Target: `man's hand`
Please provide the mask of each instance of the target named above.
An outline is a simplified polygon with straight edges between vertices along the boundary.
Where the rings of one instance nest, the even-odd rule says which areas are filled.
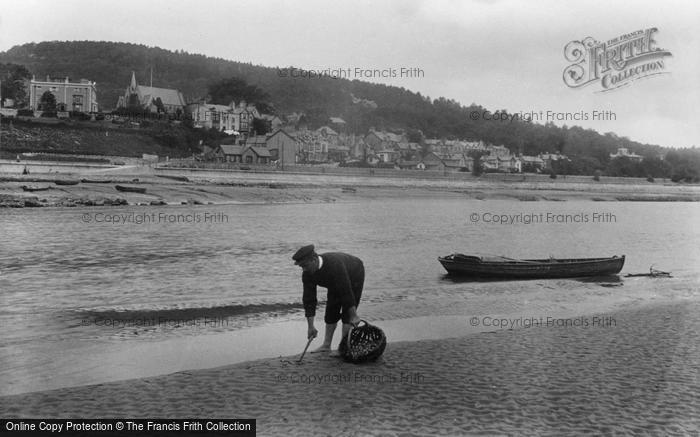
[[[318,333],[317,329],[315,327],[311,326],[308,329],[307,335],[307,339],[311,339],[316,337]]]
[[[356,327],[359,323],[361,320],[357,314],[356,311],[356,306],[355,308],[354,306],[349,308],[350,321],[349,319],[350,324]]]

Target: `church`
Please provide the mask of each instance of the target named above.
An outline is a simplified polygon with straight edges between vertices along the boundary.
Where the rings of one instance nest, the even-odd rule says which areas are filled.
[[[184,114],[186,104],[183,96],[180,90],[153,87],[151,86],[137,85],[134,71],[132,75],[130,86],[126,88],[124,95],[119,97],[117,108],[124,108],[137,106],[144,110],[154,113],[160,112],[164,112],[168,114]]]

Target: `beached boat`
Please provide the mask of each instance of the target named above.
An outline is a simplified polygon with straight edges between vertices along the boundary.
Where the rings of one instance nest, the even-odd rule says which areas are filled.
[[[169,179],[182,182],[188,182],[190,181],[188,177],[184,176],[166,175],[156,175],[157,177]]]
[[[92,179],[81,179],[81,182],[84,183],[112,183],[112,180],[106,179],[108,180]]]
[[[146,188],[140,187],[129,186],[115,185],[115,189],[118,191],[123,192],[127,192],[140,193],[142,194],[146,192]]]
[[[455,253],[438,259],[449,274],[475,277],[480,278],[503,279],[530,279],[553,278],[565,278],[613,275],[619,273],[624,264],[625,255],[606,258],[550,259],[527,259],[523,260],[497,256],[480,256]]]
[[[76,185],[80,183],[80,181],[78,180],[62,180],[58,179],[53,182],[57,185],[62,185],[66,186],[71,185]]]
[[[29,186],[23,185],[21,188],[26,192],[31,192],[44,191],[49,190],[50,187],[48,186],[43,187],[35,186]]]

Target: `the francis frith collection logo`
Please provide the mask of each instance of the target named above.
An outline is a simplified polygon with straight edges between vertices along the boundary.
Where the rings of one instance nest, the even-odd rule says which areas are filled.
[[[572,88],[578,88],[593,84],[599,84],[602,92],[614,90],[628,85],[636,80],[660,74],[667,73],[664,57],[671,56],[671,52],[658,47],[654,38],[657,28],[651,28],[622,35],[601,43],[590,36],[580,41],[572,41],[565,46],[564,53],[566,60],[573,63],[564,68],[563,79],[566,85]]]

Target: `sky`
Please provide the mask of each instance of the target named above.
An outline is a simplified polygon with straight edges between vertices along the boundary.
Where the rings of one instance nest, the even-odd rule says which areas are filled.
[[[582,0],[578,1],[462,0],[312,1],[262,0],[238,1],[130,0],[110,1],[94,0],[27,0],[5,3],[0,10],[0,52],[19,44],[52,40],[90,40],[129,42],[279,68],[287,74],[310,74],[316,72],[399,86],[432,98],[445,97],[466,105],[476,103],[490,112],[469,115],[496,123],[508,123],[493,114],[500,109],[542,123],[551,121],[558,125],[580,126],[642,142],[669,147],[700,146],[700,28],[700,1],[656,1]],[[565,48],[569,43],[590,38],[612,50],[617,44],[639,39],[647,29],[654,29],[646,46],[636,46],[638,58],[609,52],[619,69],[602,70],[602,66],[586,57],[575,72],[586,74],[599,70],[598,78],[587,85],[573,88],[564,82],[564,71],[578,60],[565,58]]]

